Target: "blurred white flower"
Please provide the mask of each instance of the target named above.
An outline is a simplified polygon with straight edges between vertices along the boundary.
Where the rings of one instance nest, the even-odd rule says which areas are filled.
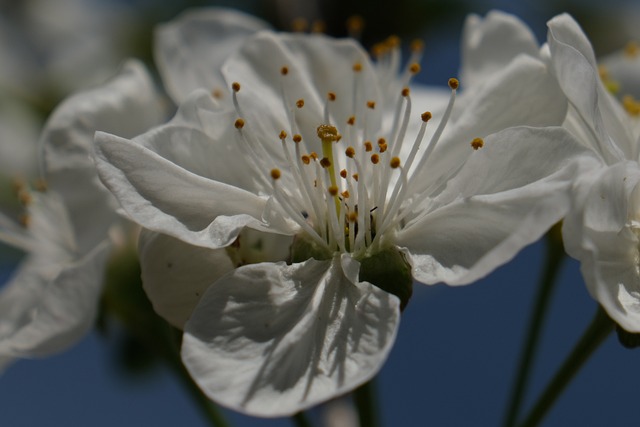
[[[575,206],[564,222],[563,233],[566,251],[581,262],[581,270],[589,291],[615,321],[629,332],[640,332],[640,184],[640,142],[640,103],[630,96],[623,105],[610,94],[601,81],[600,73],[591,44],[577,23],[569,15],[559,15],[549,22],[549,41],[554,72],[571,105],[565,125],[581,143],[598,156],[599,164],[581,174],[575,193]],[[640,73],[640,63],[636,62],[636,73]]]
[[[246,39],[227,60],[221,72],[231,91],[223,94],[230,102],[220,102],[209,87],[190,93],[171,122],[131,140],[104,133],[97,133],[97,165],[102,180],[118,199],[129,218],[146,228],[139,243],[145,288],[159,313],[184,331],[182,360],[205,393],[220,404],[254,415],[275,416],[292,414],[355,388],[376,374],[391,348],[398,325],[400,305],[410,297],[412,278],[425,283],[468,284],[510,259],[520,248],[538,238],[568,210],[568,190],[577,168],[582,164],[581,149],[562,128],[503,128],[520,124],[544,125],[561,123],[566,107],[544,62],[536,56],[518,55],[493,77],[477,84],[476,97],[470,98],[442,134],[453,108],[457,81],[451,79],[451,98],[431,137],[423,143],[430,112],[423,114],[417,134],[407,134],[413,116],[411,92],[408,88],[389,99],[367,54],[352,40],[335,40],[319,35],[296,35],[261,32]],[[528,94],[527,103],[515,103]],[[383,111],[393,112],[385,121]]]

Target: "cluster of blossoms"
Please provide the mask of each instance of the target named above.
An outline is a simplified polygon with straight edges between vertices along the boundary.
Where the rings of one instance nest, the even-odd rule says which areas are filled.
[[[156,31],[156,58],[165,89],[178,110],[168,122],[161,124],[165,106],[140,63],[130,63],[107,85],[68,99],[49,119],[41,139],[47,191],[29,198],[29,226],[14,225],[10,217],[0,216],[0,239],[28,251],[28,260],[0,295],[0,361],[48,354],[66,347],[91,326],[109,245],[117,231],[130,234],[131,222],[141,227],[138,245],[144,288],[157,313],[183,332],[182,361],[206,395],[224,406],[256,416],[287,416],[349,391],[371,379],[382,366],[394,342],[402,310],[409,301],[413,282],[459,285],[474,282],[506,262],[563,218],[566,250],[581,261],[587,286],[613,319],[629,332],[640,332],[640,261],[636,185],[640,180],[637,135],[631,97],[622,106],[604,87],[589,42],[572,18],[560,15],[549,22],[549,43],[540,47],[529,30],[515,17],[497,12],[468,18],[464,28],[461,80],[449,79],[449,92],[410,84],[419,69],[419,45],[403,70],[396,40],[378,46],[375,61],[353,39],[336,40],[320,34],[276,33],[259,20],[228,10],[191,11]],[[129,222],[116,219],[117,207]]]

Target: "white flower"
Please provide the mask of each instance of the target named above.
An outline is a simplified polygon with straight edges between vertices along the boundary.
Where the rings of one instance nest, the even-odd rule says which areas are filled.
[[[569,100],[570,108],[565,125],[580,141],[599,157],[599,165],[584,171],[575,191],[575,207],[565,220],[563,234],[566,251],[581,262],[581,270],[589,291],[620,326],[631,332],[640,332],[640,198],[640,166],[638,162],[640,158],[640,131],[637,102],[628,98],[625,105],[620,104],[605,88],[601,81],[593,50],[587,38],[575,21],[569,15],[559,15],[549,22],[549,41],[554,69],[561,87]]]
[[[102,287],[105,265],[110,246],[108,230],[120,222],[115,215],[116,204],[111,194],[106,191],[98,179],[91,155],[94,134],[97,129],[108,129],[133,136],[146,130],[160,120],[162,109],[149,75],[139,63],[130,61],[116,77],[102,86],[70,97],[53,112],[42,133],[40,143],[44,153],[46,192],[33,194],[24,183],[17,193],[28,210],[22,227],[6,215],[0,216],[0,240],[26,252],[25,257],[8,283],[4,285],[0,294],[0,364],[5,364],[16,358],[42,357],[65,349],[80,339],[93,324]]]
[[[222,405],[257,416],[288,415],[355,388],[376,374],[389,352],[397,330],[401,302],[409,298],[412,278],[425,283],[468,284],[510,259],[522,247],[538,238],[568,210],[567,191],[580,161],[578,147],[564,129],[520,127],[492,133],[510,125],[560,123],[566,106],[548,105],[550,100],[563,100],[543,61],[520,55],[475,90],[480,98],[468,99],[445,134],[441,134],[452,111],[457,82],[453,79],[450,102],[430,138],[424,139],[429,113],[424,113],[418,135],[407,135],[408,122],[414,120],[409,89],[388,100],[367,54],[351,40],[336,41],[319,35],[293,35],[262,32],[246,40],[226,62],[223,71],[232,103],[219,103],[208,90],[197,90],[188,97],[170,123],[132,140],[98,132],[96,164],[103,182],[115,194],[127,215],[146,229],[140,240],[140,254],[146,290],[159,313],[185,331],[182,352],[184,364],[207,395]],[[516,102],[523,92],[530,97],[522,108]],[[382,112],[389,110],[395,115],[385,121]],[[534,89],[520,82],[537,81]]]

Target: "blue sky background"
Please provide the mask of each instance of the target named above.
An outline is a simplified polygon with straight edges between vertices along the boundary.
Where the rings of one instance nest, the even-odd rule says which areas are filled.
[[[495,426],[502,419],[529,315],[543,258],[544,244],[539,242],[521,252],[514,260],[475,284],[458,288],[416,285],[413,298],[404,314],[396,344],[377,381],[382,416],[385,426]],[[158,426],[207,426],[197,409],[169,370],[158,369],[150,375],[136,378],[126,377],[116,365],[112,343],[94,332],[68,352],[43,360],[18,362],[0,377],[0,425],[12,427],[52,426]],[[592,357],[546,418],[544,426],[637,426],[640,415],[638,400],[640,350],[631,351],[621,347],[613,334]],[[531,404],[586,327],[596,309],[596,304],[588,295],[575,261],[566,260],[547,318],[527,403]],[[455,74],[458,66],[458,40],[463,14],[448,22],[424,31],[427,49],[423,62],[424,78],[427,83],[441,82]],[[546,30],[543,23],[561,8],[571,11],[578,3],[485,1],[471,2],[475,12],[482,14],[494,7],[518,13],[543,40]],[[225,412],[235,426],[291,426],[290,420],[262,420]],[[602,23],[590,20],[581,24],[599,34]],[[575,11],[583,16],[601,16],[583,8],[587,1]],[[612,46],[615,42],[598,40],[595,46]],[[620,2],[607,2],[609,14]],[[611,39],[622,37],[612,29]],[[5,264],[1,271],[6,276],[8,268]]]

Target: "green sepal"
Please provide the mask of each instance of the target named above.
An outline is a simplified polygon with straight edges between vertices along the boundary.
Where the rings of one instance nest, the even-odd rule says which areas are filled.
[[[360,264],[359,280],[368,282],[398,297],[401,303],[400,307],[403,311],[412,295],[413,287],[413,279],[411,273],[411,267],[405,259],[403,254],[395,247],[391,247],[367,256],[359,260]]]

